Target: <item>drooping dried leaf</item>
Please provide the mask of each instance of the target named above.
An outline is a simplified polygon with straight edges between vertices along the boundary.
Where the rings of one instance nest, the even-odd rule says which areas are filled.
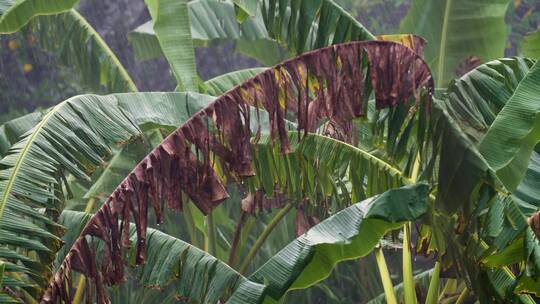
[[[295,231],[297,236],[299,236],[305,233],[312,227],[318,224],[320,221],[317,217],[306,214],[306,213],[303,208],[298,208],[295,220]]]
[[[258,212],[269,212],[274,209],[282,208],[286,204],[286,199],[285,195],[280,193],[276,191],[271,197],[266,196],[266,194],[261,190],[255,192],[255,194],[249,193],[241,202],[241,207],[242,211],[248,214],[254,214]]]
[[[467,58],[462,62],[459,65],[456,69],[456,77],[460,77],[466,74],[482,64],[482,60],[479,57],[475,56],[471,56]]]
[[[538,212],[529,217],[528,219],[528,223],[532,230],[535,234],[538,239],[540,239],[540,212]]]
[[[290,151],[286,126],[286,118],[296,117],[299,132],[313,132],[324,123],[330,122],[332,132],[337,138],[349,139],[352,132],[351,120],[365,115],[369,91],[365,84],[370,83],[375,92],[377,108],[393,106],[399,103],[417,102],[422,90],[427,90],[429,104],[433,87],[433,80],[426,64],[414,51],[400,44],[382,41],[368,41],[337,45],[304,54],[265,71],[223,95],[191,118],[170,135],[135,167],[92,218],[66,257],[42,299],[42,303],[55,303],[59,299],[71,304],[72,283],[71,278],[72,269],[94,281],[97,303],[108,303],[104,287],[121,282],[124,277],[122,247],[129,246],[129,222],[133,221],[137,231],[136,264],[144,263],[146,248],[146,231],[149,206],[153,208],[159,222],[162,217],[162,202],[167,202],[167,207],[181,210],[183,197],[187,196],[206,215],[228,197],[223,181],[214,169],[218,164],[227,176],[233,176],[236,181],[255,174],[251,166],[253,146],[259,136],[260,125],[251,126],[250,107],[263,108],[268,112],[271,137],[284,154]],[[258,199],[252,198],[244,202],[243,207],[246,212],[268,208],[274,201],[264,201],[264,196]],[[93,237],[103,241],[105,250],[98,262],[93,248],[89,248],[86,237]],[[92,298],[92,294],[87,292],[88,299]]]

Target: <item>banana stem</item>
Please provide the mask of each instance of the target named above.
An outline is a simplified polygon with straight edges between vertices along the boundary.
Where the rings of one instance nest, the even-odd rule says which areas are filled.
[[[196,231],[195,225],[192,212],[191,211],[191,203],[187,201],[186,201],[184,205],[183,212],[182,212],[187,228],[191,243],[194,246],[202,249],[201,245],[197,236]]]
[[[261,247],[267,238],[273,230],[277,225],[293,207],[293,204],[288,204],[280,210],[268,224],[259,237],[256,241],[252,248],[251,248],[239,269],[240,274],[244,274],[249,266],[251,261],[255,255]]]
[[[438,299],[439,294],[440,272],[440,263],[438,260],[435,264],[430,283],[426,300],[425,304],[436,304]]]
[[[246,212],[242,211],[241,214],[240,218],[237,223],[233,240],[231,247],[228,261],[228,265],[234,268],[234,265],[236,261],[236,258],[238,250],[238,245],[239,245],[243,227],[244,227],[245,222],[248,215]]]
[[[459,296],[456,302],[456,304],[463,304],[468,297],[470,293],[470,290],[466,287],[465,287]]]
[[[416,304],[417,302],[416,296],[415,283],[413,275],[412,266],[410,243],[410,223],[406,223],[404,226],[404,236],[403,241],[402,260],[403,274],[404,296],[404,304]]]
[[[81,274],[78,281],[77,288],[76,292],[73,299],[73,304],[78,304],[82,303],[83,299],[83,295],[85,290],[86,280],[86,278]]]
[[[82,303],[83,295],[85,290],[86,280],[85,276],[81,274],[78,281],[77,285],[77,289],[73,299],[73,304],[77,304]],[[91,213],[94,207],[96,199],[95,198],[91,198],[87,203],[86,207],[85,208],[85,213]]]
[[[457,287],[457,281],[454,279],[447,279],[442,291],[441,292],[439,296],[438,301],[439,303],[443,301],[445,294],[454,292]]]
[[[376,248],[375,251],[375,257],[381,278],[387,304],[397,304],[397,300],[395,295],[393,286],[388,268],[385,259],[382,248]]]
[[[208,253],[213,256],[216,256],[216,229],[215,224],[213,220],[213,216],[211,211],[207,217],[207,222],[208,234],[207,232],[208,237],[207,242],[208,240]]]

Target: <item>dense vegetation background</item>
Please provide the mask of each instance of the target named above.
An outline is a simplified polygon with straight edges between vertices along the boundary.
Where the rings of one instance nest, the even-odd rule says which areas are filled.
[[[0,36],[0,79],[10,79],[10,82],[0,80],[0,123],[29,112],[50,106],[67,97],[85,92],[76,78],[76,74],[68,67],[57,65],[58,58],[38,47],[35,42],[41,37],[29,32]],[[151,19],[143,0],[123,0],[111,1],[89,0],[81,2],[80,11],[100,33],[130,73],[141,91],[171,91],[176,85],[164,58],[147,61],[137,61],[127,38],[127,33]],[[337,2],[350,12],[374,34],[386,34],[397,33],[401,21],[410,6],[410,0],[338,0]],[[235,46],[231,43],[223,43],[206,48],[198,48],[196,52],[198,70],[201,77],[205,80],[227,72],[261,65],[254,60],[233,52]],[[507,13],[507,21],[509,40],[507,47],[506,56],[515,56],[521,54],[521,46],[522,38],[525,34],[534,30],[540,25],[540,2],[536,0],[514,0]]]

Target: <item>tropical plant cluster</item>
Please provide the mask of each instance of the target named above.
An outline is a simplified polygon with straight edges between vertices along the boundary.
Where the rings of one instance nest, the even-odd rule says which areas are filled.
[[[506,0],[413,1],[400,26],[401,34],[375,35],[333,0],[145,0],[151,20],[133,29],[127,39],[140,62],[158,58],[167,62],[177,85],[174,92],[139,92],[136,82],[104,39],[77,9],[77,0],[0,0],[0,34],[33,33],[36,46],[58,56],[63,65],[78,73],[77,80],[93,94],[76,95],[47,108],[10,120],[0,126],[0,303],[536,303],[540,297],[540,150],[540,73],[538,32],[529,34],[520,44],[528,57],[503,58],[507,43],[505,19],[510,2]],[[197,68],[194,49],[225,42],[234,45],[234,51],[257,61],[262,67],[239,70],[202,81]]]

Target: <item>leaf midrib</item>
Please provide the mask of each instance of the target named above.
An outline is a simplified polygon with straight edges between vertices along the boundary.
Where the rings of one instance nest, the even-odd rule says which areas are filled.
[[[36,127],[28,139],[19,156],[15,164],[12,168],[12,172],[9,177],[8,182],[4,190],[0,204],[0,221],[2,217],[5,207],[7,204],[12,189],[19,171],[25,158],[36,138],[40,133],[44,126],[57,111],[66,103],[71,100],[71,98],[61,103],[54,107],[45,115],[41,121]]]
[[[448,22],[450,11],[451,6],[453,0],[447,0],[446,2],[443,20],[441,36],[439,52],[438,60],[437,73],[437,85],[440,86],[442,85],[444,70],[444,65],[446,54],[447,33],[448,29]]]
[[[93,38],[95,41],[106,54],[114,65],[114,67],[118,69],[119,73],[125,82],[126,82],[130,92],[137,92],[138,90],[133,80],[114,52],[110,48],[100,35],[77,10],[73,9],[68,11],[68,15],[69,14],[80,23],[84,25],[85,28]]]
[[[318,137],[327,140],[333,141],[339,144],[343,145],[356,151],[360,153],[366,159],[371,161],[372,160],[380,164],[380,166],[384,168],[393,173],[398,175],[406,185],[411,185],[415,183],[412,180],[405,176],[405,175],[400,169],[393,166],[387,162],[379,158],[360,148],[350,144],[333,138],[318,134],[313,133],[309,133],[310,136]]]

